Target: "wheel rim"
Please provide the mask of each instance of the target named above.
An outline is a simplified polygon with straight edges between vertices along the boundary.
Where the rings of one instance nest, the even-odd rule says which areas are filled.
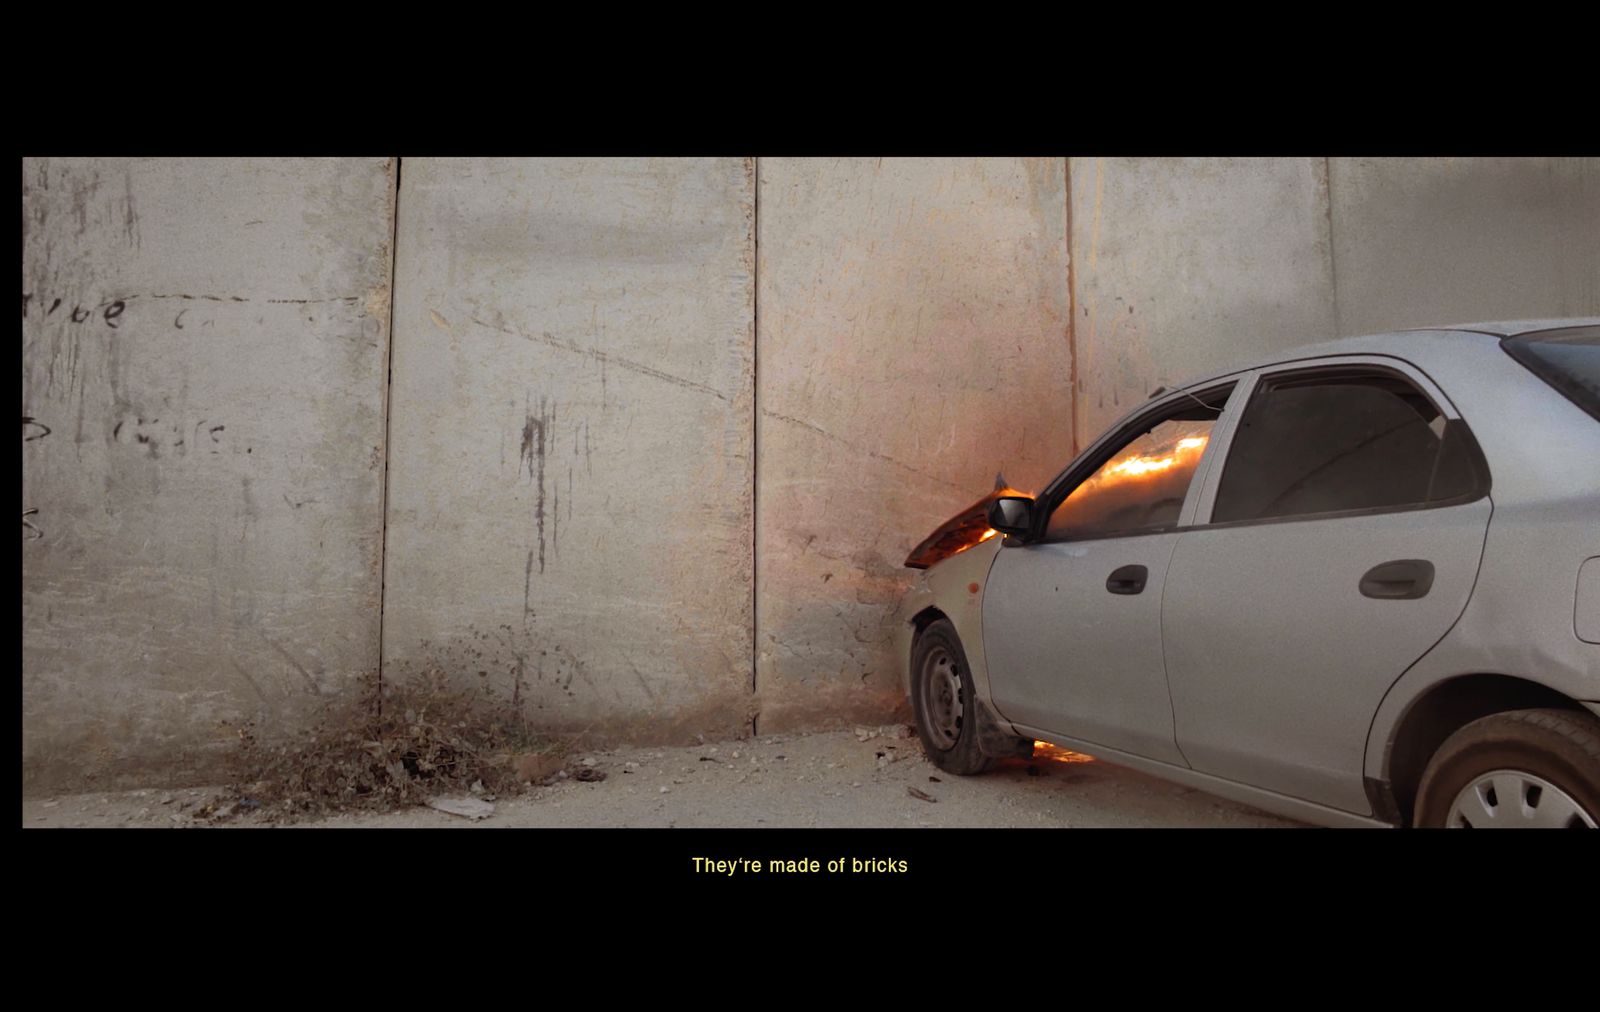
[[[1595,819],[1570,795],[1550,782],[1527,772],[1514,770],[1497,770],[1479,776],[1460,791],[1450,808],[1445,825],[1450,828],[1596,828]]]
[[[943,647],[934,647],[924,659],[921,683],[923,710],[928,730],[936,746],[941,750],[948,750],[954,747],[960,736],[964,707],[963,692],[959,673],[952,655]]]

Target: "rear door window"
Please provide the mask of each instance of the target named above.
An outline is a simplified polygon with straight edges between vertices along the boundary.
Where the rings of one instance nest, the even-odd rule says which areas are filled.
[[[1243,414],[1224,467],[1211,520],[1218,523],[1416,507],[1476,498],[1486,487],[1487,476],[1475,443],[1463,424],[1446,418],[1426,395],[1399,374],[1373,370],[1317,370],[1263,377]]]

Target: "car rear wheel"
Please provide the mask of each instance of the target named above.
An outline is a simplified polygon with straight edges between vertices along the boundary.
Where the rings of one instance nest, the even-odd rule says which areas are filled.
[[[913,646],[911,695],[918,732],[925,752],[931,761],[941,769],[957,775],[972,775],[989,769],[994,762],[980,751],[977,705],[964,651],[953,625],[942,618],[925,628]]]
[[[1430,762],[1419,787],[1413,821],[1416,826],[1454,828],[1596,828],[1600,821],[1600,721],[1582,712],[1558,709],[1531,709],[1494,714],[1466,725],[1446,740]]]

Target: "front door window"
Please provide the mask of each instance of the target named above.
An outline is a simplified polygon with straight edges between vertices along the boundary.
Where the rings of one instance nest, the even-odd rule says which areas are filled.
[[[1228,392],[1224,389],[1178,407],[1174,413],[1158,417],[1142,425],[1056,507],[1048,520],[1045,541],[1084,539],[1166,529],[1178,524],[1184,500]]]

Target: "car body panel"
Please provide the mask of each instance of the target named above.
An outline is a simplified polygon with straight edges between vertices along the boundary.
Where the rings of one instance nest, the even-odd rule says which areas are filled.
[[[902,659],[902,685],[910,692],[909,656],[915,635],[915,619],[927,609],[934,606],[950,620],[960,638],[977,695],[984,699],[992,698],[983,647],[982,599],[990,568],[1001,545],[1001,538],[993,538],[940,561],[928,569],[920,570],[911,590],[904,599],[895,623],[897,656]]]
[[[1578,701],[1600,697],[1600,645],[1580,641],[1573,626],[1578,574],[1586,559],[1600,553],[1600,425],[1492,343],[1484,355],[1431,356],[1423,363],[1433,377],[1452,394],[1490,464],[1494,513],[1487,532],[1479,580],[1459,621],[1438,645],[1396,682],[1374,716],[1366,751],[1367,776],[1389,780],[1389,757],[1395,735],[1406,713],[1435,686],[1465,674],[1501,674],[1530,680]]]
[[[1169,574],[1162,625],[1178,743],[1192,768],[1359,814],[1372,811],[1363,786],[1366,730],[1391,684],[1448,632],[1465,607],[1477,573],[1491,508],[1487,499],[1447,508],[1192,530],[1181,535]],[[1363,575],[1380,564],[1403,559],[1426,559],[1434,565],[1434,583],[1425,596],[1414,600],[1376,600],[1358,590]]]
[[[1375,818],[1354,814],[1260,788],[1122,751],[1040,729],[1016,724],[1017,733],[1159,777],[1178,784],[1256,807],[1271,813],[1320,825],[1350,828],[1393,828],[1391,823]]]
[[[1382,511],[1366,515],[1302,516],[1214,527],[1210,522],[1224,466],[1214,462],[1205,478],[1194,526],[1183,535],[1173,558],[1162,615],[1163,642],[1177,726],[1177,744],[1193,768],[1359,814],[1372,812],[1364,782],[1365,726],[1395,680],[1446,633],[1465,607],[1476,577],[1491,508],[1488,499],[1447,507]],[[1452,401],[1412,362],[1389,355],[1299,356],[1255,370],[1233,404],[1237,418],[1265,377],[1322,366],[1365,366],[1400,374],[1429,397],[1448,420],[1460,417]],[[1376,566],[1403,559],[1426,559],[1435,566],[1434,585],[1421,600],[1374,600],[1359,593],[1361,577]],[[1237,422],[1217,441],[1215,461],[1226,461]]]
[[[1180,534],[1159,534],[1038,544],[1002,550],[995,562],[984,604],[985,647],[994,709],[1007,720],[1180,764],[1160,637],[1162,591],[1169,562]],[[1109,593],[1105,585],[1111,572],[1127,565],[1144,565],[1149,573],[1144,591],[1130,595]]]
[[[992,706],[1003,718],[1181,765],[1185,763],[1175,741],[1171,701],[1160,640],[1161,606],[1167,568],[1182,527],[1193,517],[1200,490],[1214,459],[1216,434],[1226,431],[1240,404],[1238,377],[1230,377],[1235,385],[1219,415],[1178,510],[1175,530],[1004,546],[991,570],[983,608]],[[1152,400],[1128,416],[1137,429],[1165,413],[1189,407],[1192,395],[1181,389]],[[1145,567],[1145,586],[1139,593],[1112,593],[1107,586],[1112,573],[1130,565]],[[1119,423],[1077,459],[1089,462],[1121,445],[1131,433]]]

